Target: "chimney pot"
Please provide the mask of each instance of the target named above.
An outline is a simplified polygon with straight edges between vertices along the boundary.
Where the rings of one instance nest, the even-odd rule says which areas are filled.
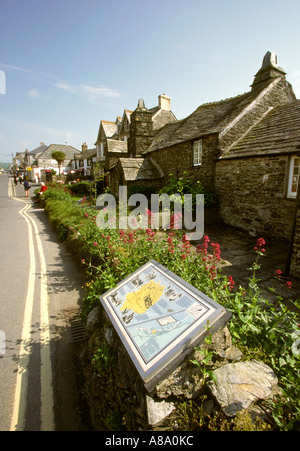
[[[163,110],[170,111],[171,111],[171,98],[165,95],[166,94],[162,94],[158,96],[159,104],[159,108]]]

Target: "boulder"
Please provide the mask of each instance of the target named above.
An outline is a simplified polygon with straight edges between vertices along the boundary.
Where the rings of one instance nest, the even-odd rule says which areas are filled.
[[[148,422],[151,426],[155,426],[161,422],[172,413],[176,406],[172,403],[163,401],[158,402],[153,399],[152,397],[146,396]]]
[[[240,410],[247,409],[255,401],[267,398],[271,396],[278,382],[278,380],[270,367],[263,363],[255,360],[243,362],[229,363],[219,368],[214,371],[216,382],[210,380],[207,384],[210,389],[213,396],[221,407],[224,413],[230,417],[235,416]]]

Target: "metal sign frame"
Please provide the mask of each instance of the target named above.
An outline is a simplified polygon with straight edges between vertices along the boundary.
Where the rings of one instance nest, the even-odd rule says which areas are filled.
[[[111,321],[140,375],[146,387],[149,391],[181,362],[188,353],[204,339],[208,332],[208,326],[211,333],[221,328],[228,320],[230,316],[226,309],[163,266],[154,260],[150,260],[135,272],[100,297],[101,302]]]

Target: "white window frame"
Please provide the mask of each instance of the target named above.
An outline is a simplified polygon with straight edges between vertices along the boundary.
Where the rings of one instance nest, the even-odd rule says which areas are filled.
[[[202,140],[198,140],[193,142],[193,166],[201,166],[202,162]]]
[[[287,196],[290,198],[296,198],[297,190],[293,191],[293,186],[296,182],[296,187],[297,185],[296,178],[298,178],[298,182],[299,184],[300,174],[300,157],[299,155],[295,155],[291,157],[289,170],[288,191]],[[298,170],[296,174],[295,172],[295,163],[297,163],[296,167],[298,167]]]

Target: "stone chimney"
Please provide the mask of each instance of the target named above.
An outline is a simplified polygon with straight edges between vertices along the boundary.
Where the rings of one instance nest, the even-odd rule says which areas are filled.
[[[277,65],[277,55],[273,50],[272,52],[268,51],[265,55],[263,59],[262,65],[260,69],[255,76],[253,84],[251,85],[252,89],[260,88],[270,82],[276,78],[280,77],[284,79],[286,74],[282,68]]]
[[[158,96],[159,106],[160,109],[168,111],[171,111],[171,98],[167,96],[164,94]]]
[[[82,152],[86,151],[88,148],[87,144],[86,143],[85,141],[82,145]]]
[[[153,137],[153,126],[152,113],[145,107],[144,100],[140,99],[136,108],[131,115],[130,131],[130,135],[128,141],[128,153],[133,157],[137,157],[141,155],[141,153],[149,147],[152,141]]]

